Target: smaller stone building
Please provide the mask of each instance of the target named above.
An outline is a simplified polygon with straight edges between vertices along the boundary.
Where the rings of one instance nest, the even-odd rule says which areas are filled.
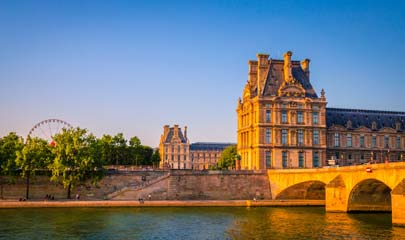
[[[216,165],[224,149],[229,146],[237,144],[229,143],[222,143],[200,142],[190,144],[187,135],[187,127],[184,127],[184,133],[178,125],[174,125],[174,127],[171,127],[165,124],[163,133],[160,140],[159,149],[161,159],[160,166],[161,168],[172,169],[192,169],[201,170],[208,169],[212,166]]]
[[[190,145],[189,141],[187,137],[187,127],[184,128],[184,135],[178,125],[174,125],[174,127],[169,127],[169,125],[165,125],[163,133],[160,140],[159,149],[161,159],[160,166],[161,168],[182,169],[190,169],[191,167],[190,157],[189,153]]]
[[[220,143],[202,142],[198,142],[196,143],[192,143],[190,146],[190,150],[192,169],[201,170],[208,169],[213,166],[216,165],[222,153],[225,148],[232,145],[236,145],[237,144],[229,143]]]

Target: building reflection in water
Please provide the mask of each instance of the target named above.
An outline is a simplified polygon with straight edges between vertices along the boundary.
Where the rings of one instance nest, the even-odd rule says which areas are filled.
[[[251,208],[246,215],[238,217],[227,231],[228,236],[232,239],[377,239],[405,239],[405,228],[392,227],[391,222],[391,215],[386,213],[381,214],[365,213],[357,214],[335,213],[325,213],[324,209],[320,208]]]

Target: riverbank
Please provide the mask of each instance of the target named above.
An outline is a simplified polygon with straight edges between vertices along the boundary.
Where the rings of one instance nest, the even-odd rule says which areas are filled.
[[[56,201],[12,201],[4,200],[0,202],[0,208],[53,208],[76,207],[282,207],[305,206],[325,206],[325,200],[260,200],[256,201],[250,200],[200,200],[178,201],[148,201],[146,200],[142,202],[138,201],[116,201],[112,200],[98,201],[78,201],[74,200]]]

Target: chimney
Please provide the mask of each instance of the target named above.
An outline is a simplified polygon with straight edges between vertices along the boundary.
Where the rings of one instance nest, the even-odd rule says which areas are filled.
[[[252,83],[252,85],[257,83],[257,68],[258,62],[253,60],[249,60],[248,63],[249,69],[248,80],[251,85]]]
[[[270,54],[257,54],[258,62],[258,68],[259,66],[257,77],[257,93],[259,97],[263,91],[265,79],[266,78],[269,65],[269,59],[268,61],[269,55]]]
[[[284,79],[287,83],[288,82],[292,79],[292,68],[291,59],[292,53],[293,52],[289,51],[284,54]]]
[[[301,67],[303,70],[306,76],[309,78],[309,67],[310,59],[305,59],[301,61]]]
[[[185,126],[184,129],[184,137],[186,140],[187,142],[187,126]]]
[[[178,133],[179,129],[179,125],[174,125],[174,136],[177,136],[178,138],[179,134]]]
[[[164,136],[166,137],[169,131],[169,125],[164,125]]]

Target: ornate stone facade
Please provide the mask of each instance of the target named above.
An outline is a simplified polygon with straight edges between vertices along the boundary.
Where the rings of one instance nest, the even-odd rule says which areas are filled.
[[[227,147],[236,144],[228,143],[213,143],[209,142],[199,143],[194,143],[190,144],[187,135],[187,127],[185,127],[184,134],[181,130],[178,125],[174,125],[174,127],[170,127],[165,124],[163,133],[160,140],[159,149],[161,159],[160,166],[161,168],[180,169],[190,169],[201,170],[208,169],[212,166],[216,165],[220,157],[223,150]]]
[[[239,100],[237,109],[238,119],[238,151],[241,156],[241,169],[247,169],[315,167],[324,166],[326,158],[326,130],[325,113],[326,101],[324,93],[318,98],[309,80],[309,60],[305,59],[302,63],[298,61],[291,61],[292,52],[286,52],[283,60],[270,59],[268,54],[257,54],[258,61],[249,61],[249,78],[243,92],[243,98]]]
[[[238,118],[237,143],[238,152],[241,156],[241,169],[291,168],[306,168],[321,167],[327,165],[327,160],[336,159],[338,164],[343,165],[359,164],[370,161],[381,161],[386,158],[392,161],[404,160],[405,138],[404,127],[405,113],[399,112],[391,112],[326,108],[326,98],[323,89],[319,98],[310,82],[309,58],[300,62],[291,60],[292,52],[285,53],[283,60],[270,59],[268,54],[257,54],[258,61],[248,61],[249,69],[248,80],[243,91],[242,99],[238,100],[237,113]]]
[[[190,151],[192,166],[193,169],[200,170],[208,169],[211,167],[216,165],[224,149],[227,147],[236,144],[228,143],[216,143],[206,142],[202,143],[198,142],[196,143],[192,143],[190,146]]]
[[[405,116],[405,112],[379,111],[369,110],[347,109],[327,108],[327,114],[326,116],[328,129],[327,134],[328,143],[327,144],[328,159],[335,159],[339,165],[353,165],[362,164],[368,162],[374,162],[379,163],[387,161],[395,162],[396,161],[405,161],[405,134],[404,130]]]
[[[187,126],[184,130],[184,135],[178,125],[174,125],[174,127],[169,127],[169,125],[165,125],[163,133],[160,140],[159,148],[161,160],[160,165],[161,168],[182,169],[191,169],[191,164],[189,150],[190,143],[187,137]]]

